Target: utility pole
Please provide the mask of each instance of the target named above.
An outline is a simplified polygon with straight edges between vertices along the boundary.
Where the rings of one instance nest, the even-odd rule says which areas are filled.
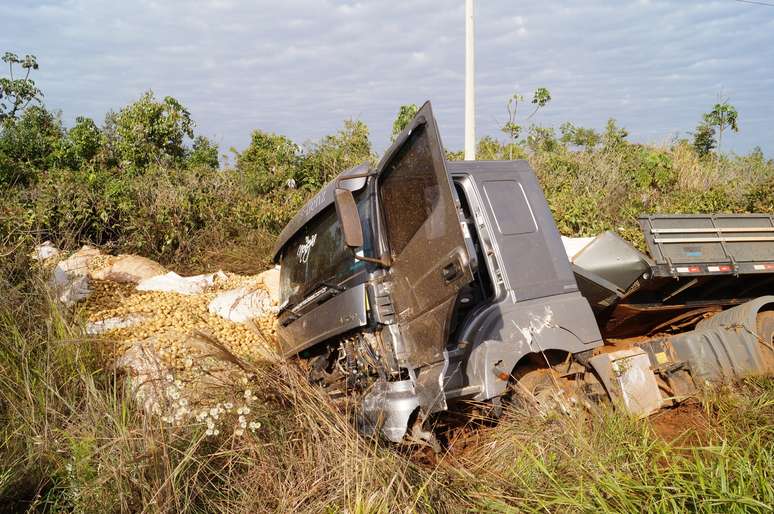
[[[475,115],[475,53],[474,42],[475,34],[474,11],[474,0],[465,0],[465,20],[466,42],[465,73],[465,149],[464,154],[465,160],[475,160],[476,154]]]

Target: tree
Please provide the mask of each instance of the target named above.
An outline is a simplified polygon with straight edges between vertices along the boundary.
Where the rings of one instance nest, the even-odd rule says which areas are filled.
[[[593,129],[575,126],[570,122],[565,122],[560,127],[560,132],[561,134],[560,141],[565,144],[571,144],[575,146],[582,147],[589,151],[593,150],[602,140],[602,136]]]
[[[735,108],[729,103],[727,98],[719,97],[718,101],[711,112],[704,114],[704,123],[711,128],[717,128],[717,152],[720,153],[722,145],[722,139],[724,130],[728,128],[738,133],[738,127],[737,122],[738,114]]]
[[[416,115],[419,109],[416,104],[407,104],[401,106],[396,118],[393,123],[392,134],[391,140],[394,141],[403,130],[413,119]]]
[[[175,98],[168,96],[161,101],[156,100],[152,91],[148,91],[136,102],[122,109],[115,117],[115,148],[122,165],[132,172],[140,172],[152,164],[163,165],[181,164],[186,154],[184,137],[193,138],[193,129],[195,125],[188,110]]]
[[[343,128],[333,135],[325,136],[319,143],[308,145],[295,178],[298,185],[314,191],[333,178],[342,171],[363,163],[372,161],[374,157],[371,150],[368,127],[362,121],[346,120]]]
[[[554,129],[549,127],[540,127],[533,125],[530,128],[527,138],[527,146],[534,152],[555,152],[559,146]]]
[[[60,146],[64,133],[59,115],[47,111],[44,107],[35,105],[25,109],[18,120],[6,119],[0,126],[0,184],[26,184],[33,181],[39,170],[47,169],[55,165],[55,150]]]
[[[602,136],[602,140],[603,144],[606,149],[614,149],[620,147],[625,143],[628,136],[628,131],[624,128],[618,126],[616,120],[612,118],[609,118],[606,124],[605,130]]]
[[[697,127],[693,135],[693,145],[692,145],[699,156],[703,157],[709,154],[716,147],[715,136],[715,129],[706,122],[702,122]]]
[[[509,136],[509,158],[513,159],[513,149],[520,135],[522,128],[517,122],[517,112],[519,103],[523,101],[523,96],[515,92],[508,100],[507,104],[508,120],[501,129]],[[535,90],[531,102],[535,107],[529,116],[524,121],[528,121],[542,108],[546,106],[551,100],[551,95],[547,88],[541,87]]]
[[[280,187],[290,179],[294,179],[300,158],[298,145],[285,136],[254,130],[251,136],[251,141],[249,145],[243,152],[236,155],[236,168],[245,179],[254,193],[259,194],[264,194]]]
[[[95,123],[91,118],[78,116],[74,126],[66,132],[66,136],[62,140],[56,152],[56,158],[57,164],[68,167],[72,169],[77,169],[90,162],[95,159],[102,147],[102,133]]]
[[[209,139],[204,136],[199,135],[194,139],[191,150],[187,153],[186,164],[187,168],[204,167],[208,167],[214,169],[219,169],[218,149],[218,145],[212,143]]]
[[[11,119],[16,119],[18,114],[26,108],[32,102],[40,103],[40,98],[44,95],[36,86],[33,80],[29,78],[31,71],[39,68],[36,57],[32,55],[26,55],[21,60],[15,53],[7,52],[2,56],[2,61],[8,64],[10,78],[0,78],[0,121]],[[14,65],[19,65],[25,72],[23,78],[14,78]]]

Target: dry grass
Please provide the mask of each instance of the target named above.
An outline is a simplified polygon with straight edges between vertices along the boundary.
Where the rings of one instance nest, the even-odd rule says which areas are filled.
[[[200,424],[192,423],[173,428],[141,412],[128,397],[124,378],[103,367],[100,344],[84,335],[48,299],[38,276],[28,272],[29,262],[18,256],[3,260],[0,314],[0,501],[4,511],[141,512],[531,512],[613,512],[640,511],[767,512],[774,499],[774,381],[752,380],[737,389],[719,389],[706,395],[702,413],[707,425],[698,443],[686,444],[690,437],[670,442],[659,437],[647,423],[609,412],[591,420],[571,417],[542,418],[525,411],[510,412],[496,427],[480,427],[464,449],[462,444],[437,459],[426,459],[358,435],[350,408],[334,406],[322,392],[308,384],[294,366],[282,363],[246,364],[254,374],[252,387],[258,397],[253,412],[263,427],[244,438],[228,433],[208,438]],[[235,394],[245,386],[235,383],[217,394]]]
[[[438,459],[429,459],[359,436],[350,411],[333,405],[290,365],[250,363],[257,400],[252,414],[263,423],[261,429],[242,438],[228,431],[212,438],[198,422],[173,427],[145,414],[130,400],[125,380],[105,365],[103,343],[83,335],[77,322],[50,302],[44,285],[26,257],[27,245],[0,247],[0,469],[0,511],[87,512],[468,512],[623,512],[630,511],[771,512],[774,493],[774,380],[762,379],[708,393],[703,404],[704,433],[665,441],[645,422],[608,412],[592,420],[569,418],[541,418],[529,412],[511,412],[494,428],[479,428],[475,436]],[[51,176],[34,191],[12,192],[21,199],[0,204],[0,228],[4,242],[27,242],[53,235],[70,248],[89,241],[139,251],[188,271],[226,269],[251,273],[262,268],[274,234],[309,192],[299,192],[289,201],[282,196],[250,197],[232,175],[195,176],[181,172],[169,176],[149,175],[135,185],[108,175],[95,185],[76,175]],[[631,240],[639,241],[634,219],[639,212],[706,212],[774,209],[774,165],[752,156],[703,161],[685,146],[653,148],[627,144],[620,148],[580,152],[539,152],[530,156],[561,230],[566,235],[593,235],[612,228]],[[224,401],[244,388],[244,384],[226,384],[216,392]]]

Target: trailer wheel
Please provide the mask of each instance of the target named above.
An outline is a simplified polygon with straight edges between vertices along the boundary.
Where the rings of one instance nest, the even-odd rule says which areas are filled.
[[[760,339],[761,352],[764,368],[769,372],[774,372],[774,311],[765,311],[759,313],[757,317],[757,334]]]

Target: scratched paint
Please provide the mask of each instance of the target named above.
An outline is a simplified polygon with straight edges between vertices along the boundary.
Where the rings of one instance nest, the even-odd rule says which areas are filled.
[[[550,306],[544,306],[544,314],[541,316],[535,314],[531,314],[528,326],[522,327],[513,321],[515,327],[526,341],[528,345],[532,348],[532,343],[536,335],[540,334],[545,328],[553,326],[553,313]],[[537,350],[533,348],[533,351],[538,351]]]

